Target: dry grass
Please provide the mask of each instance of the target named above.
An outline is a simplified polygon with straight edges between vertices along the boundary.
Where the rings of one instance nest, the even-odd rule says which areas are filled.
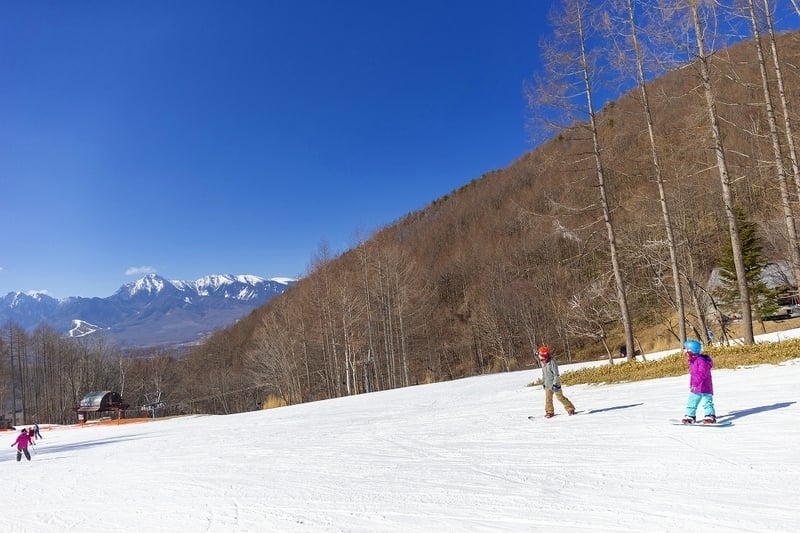
[[[122,418],[118,419],[114,418],[110,419],[105,419],[94,421],[87,422],[87,424],[96,425],[118,425],[138,423],[147,422],[152,419],[145,417],[140,417],[138,418]]]
[[[268,395],[262,403],[262,409],[270,409],[284,407],[287,405],[286,401],[281,398],[272,395]]]
[[[619,383],[685,375],[688,371],[685,355],[677,349],[675,354],[658,360],[643,362],[629,362],[564,372],[561,376],[561,381],[566,385],[584,384]],[[800,338],[786,341],[743,346],[739,345],[727,347],[710,347],[703,350],[714,359],[714,369],[728,369],[767,364],[778,364],[791,360],[800,358]],[[531,385],[541,385],[540,379]]]

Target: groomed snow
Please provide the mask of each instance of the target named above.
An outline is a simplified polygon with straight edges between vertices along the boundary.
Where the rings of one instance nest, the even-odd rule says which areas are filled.
[[[566,386],[565,393],[580,409],[592,409],[592,413],[528,421],[527,416],[543,413],[543,389],[526,386],[539,377],[538,369],[498,374],[237,415],[184,417],[143,423],[57,427],[45,431],[31,462],[15,462],[14,432],[1,432],[7,451],[0,456],[1,531],[23,532],[460,532],[569,532],[796,531],[800,522],[800,359],[783,365],[714,371],[717,413],[734,421],[730,428],[676,427],[666,421],[682,415],[687,393],[688,376],[627,384]]]

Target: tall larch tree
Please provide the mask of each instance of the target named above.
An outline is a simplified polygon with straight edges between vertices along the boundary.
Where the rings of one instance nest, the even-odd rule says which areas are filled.
[[[659,11],[664,20],[663,24],[679,34],[674,35],[677,48],[681,42],[691,42],[688,48],[693,59],[691,65],[696,69],[700,83],[708,125],[711,147],[720,181],[723,206],[728,228],[738,285],[741,308],[743,341],[747,344],[754,344],[754,339],[750,296],[735,209],[735,197],[733,184],[729,171],[724,138],[717,106],[716,87],[711,75],[713,50],[709,49],[705,40],[711,36],[716,21],[715,2],[708,0],[659,0]]]
[[[768,75],[766,56],[762,44],[762,32],[760,26],[759,17],[754,0],[747,0],[746,8],[751,27],[753,39],[761,80],[761,84],[764,101],[764,107],[768,123],[769,135],[774,158],[775,174],[780,194],[781,208],[786,228],[789,252],[793,273],[795,280],[800,280],[800,247],[798,247],[798,237],[787,177],[784,165],[784,159],[778,123],[773,102],[773,98]]]
[[[618,0],[611,4],[611,13],[619,14],[618,23],[612,22],[604,26],[610,32],[611,42],[620,43],[618,57],[620,61],[619,67],[623,70],[628,70],[628,63],[632,65],[639,93],[643,113],[647,129],[647,135],[653,174],[658,190],[658,197],[664,225],[674,292],[674,304],[678,317],[679,339],[682,344],[686,339],[686,322],[684,298],[682,288],[676,241],[670,208],[667,198],[663,168],[656,138],[654,118],[648,90],[648,79],[645,72],[645,52],[640,37],[640,26],[636,9],[642,2],[634,0]],[[654,25],[650,25],[650,30],[655,31]],[[621,40],[614,37],[622,37]]]

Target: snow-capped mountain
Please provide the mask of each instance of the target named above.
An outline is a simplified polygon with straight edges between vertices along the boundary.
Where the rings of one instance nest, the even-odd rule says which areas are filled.
[[[45,322],[63,334],[78,337],[105,335],[124,346],[141,347],[170,344],[183,344],[195,342],[217,329],[227,326],[286,290],[295,280],[288,278],[267,279],[251,275],[209,275],[194,281],[171,280],[152,274],[122,286],[111,296],[104,298],[73,297],[57,300],[42,293],[31,294],[14,292],[0,298],[0,325],[10,321],[29,331]]]

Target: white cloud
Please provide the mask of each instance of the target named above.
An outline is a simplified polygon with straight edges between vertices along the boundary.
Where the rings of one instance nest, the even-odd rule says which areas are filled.
[[[49,291],[45,289],[46,290],[33,290],[25,291],[25,294],[29,295],[34,297],[38,295],[48,295]]]
[[[157,270],[153,267],[149,266],[139,266],[137,267],[130,267],[126,270],[125,275],[131,276],[132,275],[140,275],[155,274]]]

